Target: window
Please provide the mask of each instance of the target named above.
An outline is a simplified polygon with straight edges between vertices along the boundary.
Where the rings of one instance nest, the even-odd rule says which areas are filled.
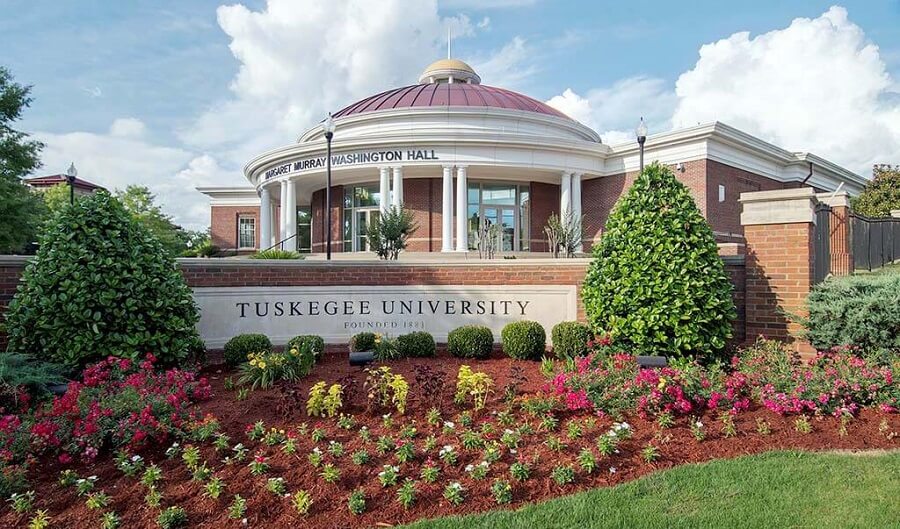
[[[252,249],[256,248],[256,234],[255,217],[249,216],[239,216],[238,221],[238,249]]]
[[[343,214],[343,244],[345,252],[362,251],[368,251],[367,234],[368,225],[378,217],[381,202],[380,189],[378,184],[369,185],[349,186],[344,187]]]
[[[297,227],[297,248],[300,253],[311,253],[311,241],[312,223],[311,206],[298,206]]]
[[[726,197],[726,190],[725,186],[720,184],[719,186],[718,184],[718,201],[720,202],[724,202]]]

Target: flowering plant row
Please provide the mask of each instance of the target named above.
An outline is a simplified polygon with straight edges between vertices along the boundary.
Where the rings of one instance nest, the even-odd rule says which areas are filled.
[[[739,352],[734,358],[728,371],[718,364],[703,366],[693,361],[662,368],[639,368],[635,357],[625,353],[607,354],[603,350],[569,362],[567,367],[550,381],[547,390],[561,398],[570,410],[592,409],[599,414],[620,417],[634,409],[642,416],[699,414],[704,410],[725,410],[735,413],[748,409],[753,400],[776,413],[853,414],[862,406],[878,406],[885,412],[897,411],[900,406],[900,389],[893,381],[893,368],[861,358],[850,348],[839,348],[820,353],[808,364],[803,363],[780,343],[760,338],[754,345]]]
[[[156,357],[148,353],[144,361],[137,363],[129,359],[110,357],[85,369],[81,381],[71,381],[65,394],[28,412],[0,416],[0,466],[13,467],[27,463],[40,455],[57,454],[61,462],[69,462],[75,457],[92,461],[105,446],[139,449],[152,440],[158,442],[185,432],[194,416],[189,407],[193,402],[211,397],[211,390],[206,378],[198,378],[194,372],[175,369],[155,372]]]

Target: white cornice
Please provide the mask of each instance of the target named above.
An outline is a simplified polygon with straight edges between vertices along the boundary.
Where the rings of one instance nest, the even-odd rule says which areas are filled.
[[[251,187],[232,187],[210,186],[208,187],[195,187],[197,191],[210,197],[210,206],[259,206],[260,199],[255,188]]]

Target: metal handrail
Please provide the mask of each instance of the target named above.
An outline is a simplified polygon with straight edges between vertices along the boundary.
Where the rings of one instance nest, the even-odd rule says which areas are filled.
[[[297,237],[296,233],[292,235],[261,251],[267,251],[280,246],[280,250],[284,250],[284,243],[288,241]]]

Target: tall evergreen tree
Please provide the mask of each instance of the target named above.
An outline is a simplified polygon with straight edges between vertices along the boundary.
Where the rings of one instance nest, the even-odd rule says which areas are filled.
[[[6,68],[0,67],[0,253],[20,252],[26,244],[36,240],[37,230],[45,209],[43,202],[31,189],[22,182],[22,178],[40,167],[40,153],[43,146],[40,142],[29,138],[28,134],[13,128],[13,124],[21,118],[23,110],[29,106],[32,100],[30,93],[31,87],[15,83],[11,74]]]

